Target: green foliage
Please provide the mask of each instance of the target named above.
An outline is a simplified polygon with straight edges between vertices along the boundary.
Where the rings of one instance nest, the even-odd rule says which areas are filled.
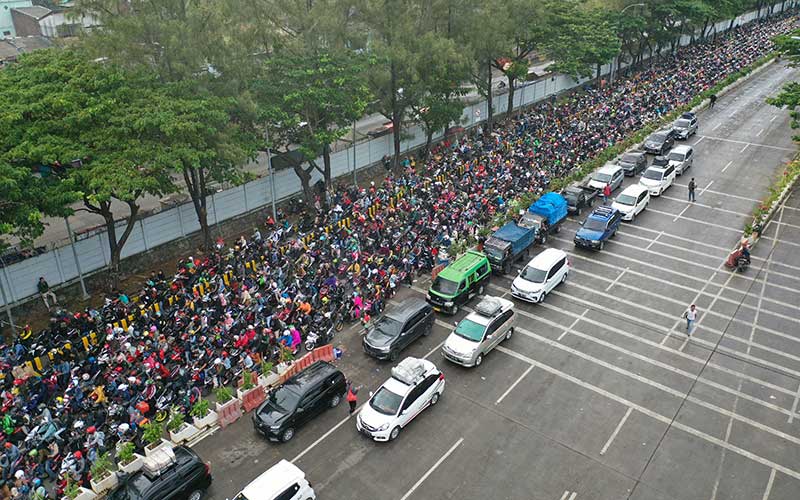
[[[254,374],[249,370],[243,370],[242,374],[242,378],[240,388],[243,391],[247,391],[255,387]]]
[[[152,445],[158,443],[161,439],[164,432],[163,424],[153,421],[151,421],[143,426],[143,438],[145,442]]]
[[[110,457],[109,452],[104,452],[99,455],[91,466],[90,470],[92,477],[95,481],[103,480],[113,469],[114,465]]]
[[[185,417],[183,413],[179,411],[173,412],[169,421],[167,424],[167,429],[172,432],[176,432],[184,425],[185,421]]]
[[[294,355],[290,349],[284,345],[280,344],[280,351],[279,358],[281,362],[286,363],[292,362],[294,359]]]
[[[196,402],[195,402],[190,411],[191,416],[195,418],[204,418],[209,412],[209,404],[207,400],[204,399],[200,399]]]
[[[262,376],[266,376],[265,377],[271,373],[274,367],[273,363],[269,361],[262,361],[261,364],[261,372]]]
[[[80,485],[76,482],[69,478],[68,477],[64,492],[65,497],[71,500],[75,500],[81,492]]]
[[[220,386],[215,389],[215,395],[217,400],[220,404],[224,404],[233,399],[233,393],[230,388],[224,386]]]
[[[134,458],[135,446],[133,442],[128,441],[121,444],[118,449],[116,456],[118,462],[123,465],[130,463]]]

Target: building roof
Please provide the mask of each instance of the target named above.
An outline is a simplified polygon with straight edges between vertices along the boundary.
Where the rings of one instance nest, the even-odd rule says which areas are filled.
[[[36,19],[38,21],[52,13],[51,9],[41,6],[32,6],[28,7],[21,7],[10,9],[13,11],[15,11]]]
[[[28,37],[19,37],[0,40],[0,61],[9,61],[14,60],[22,53],[30,52],[34,50],[51,47],[53,42],[44,36],[30,36]]]

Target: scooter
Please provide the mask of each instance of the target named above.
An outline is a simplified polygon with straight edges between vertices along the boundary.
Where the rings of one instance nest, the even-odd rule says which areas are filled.
[[[305,343],[305,347],[307,351],[311,351],[318,347],[331,343],[333,339],[334,333],[334,327],[332,326],[323,333],[319,334],[315,332],[310,332],[307,337]]]

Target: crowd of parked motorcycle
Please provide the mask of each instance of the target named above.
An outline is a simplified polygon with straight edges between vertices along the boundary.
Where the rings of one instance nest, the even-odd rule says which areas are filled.
[[[796,18],[785,15],[763,22],[740,26],[727,34],[683,48],[602,88],[591,85],[560,99],[540,103],[498,125],[493,134],[485,135],[478,129],[464,137],[438,145],[427,162],[404,159],[401,174],[388,174],[383,182],[362,187],[344,186],[321,194],[314,208],[295,217],[270,218],[249,237],[230,242],[218,241],[216,247],[202,256],[183,259],[174,275],[155,271],[136,294],[118,293],[106,299],[104,306],[78,312],[54,311],[48,327],[39,333],[26,330],[2,349],[2,441],[0,498],[39,498],[42,493],[62,495],[67,480],[86,484],[92,462],[123,440],[142,448],[142,424],[180,412],[191,422],[190,407],[217,387],[236,385],[245,369],[258,374],[262,361],[280,362],[287,354],[329,343],[347,323],[367,322],[380,313],[397,288],[437,266],[451,243],[468,235],[478,238],[478,230],[522,192],[546,192],[550,179],[564,176],[605,148],[688,101],[698,93],[761,57],[773,47],[770,38],[793,27]],[[36,358],[49,360],[45,366],[21,373],[18,367]],[[93,342],[85,347],[82,339],[92,333]]]

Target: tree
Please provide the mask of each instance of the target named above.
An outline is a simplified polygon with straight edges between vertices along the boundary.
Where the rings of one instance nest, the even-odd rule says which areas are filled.
[[[550,34],[544,44],[548,54],[556,62],[551,69],[573,76],[574,78],[591,76],[594,68],[611,60],[619,53],[621,45],[613,24],[607,13],[597,9],[588,9],[574,0],[556,2],[548,7],[548,15]]]
[[[5,162],[30,169],[42,165],[55,167],[56,177],[49,179],[48,192],[55,194],[52,201],[62,216],[69,212],[67,204],[77,192],[85,207],[81,209],[100,215],[105,221],[110,253],[110,273],[115,287],[119,279],[121,252],[134,227],[139,211],[138,201],[144,194],[161,195],[174,189],[167,167],[151,156],[151,147],[137,132],[137,116],[160,112],[147,106],[154,93],[153,78],[145,74],[125,72],[113,65],[92,61],[84,52],[77,50],[50,49],[27,54],[18,62],[0,73],[0,86],[5,90],[0,96],[0,128],[8,131],[0,145],[0,154]],[[115,200],[124,203],[128,209],[122,234],[117,236],[116,220],[120,216],[111,203]],[[80,160],[80,167],[63,167],[76,160]]]
[[[365,58],[346,51],[334,52],[288,52],[270,57],[264,61],[252,83],[252,94],[259,110],[259,122],[268,127],[270,141],[288,151],[292,145],[296,145],[304,158],[309,159],[309,166],[305,167],[300,163],[294,162],[293,167],[300,180],[308,203],[314,202],[310,186],[311,172],[316,168],[322,175],[326,188],[331,186],[331,145],[345,135],[353,122],[363,116],[371,97],[364,75],[369,67],[369,61]],[[321,153],[324,166],[319,167],[314,160]]]
[[[790,82],[785,84],[780,92],[777,96],[771,98],[767,98],[766,102],[777,107],[781,107],[786,106],[790,111],[791,122],[790,125],[792,129],[800,128],[800,110],[797,109],[800,105],[800,82]],[[792,66],[796,66],[800,64],[800,29],[774,38],[775,49],[779,54],[789,60]],[[793,141],[800,142],[800,135],[793,136]]]

